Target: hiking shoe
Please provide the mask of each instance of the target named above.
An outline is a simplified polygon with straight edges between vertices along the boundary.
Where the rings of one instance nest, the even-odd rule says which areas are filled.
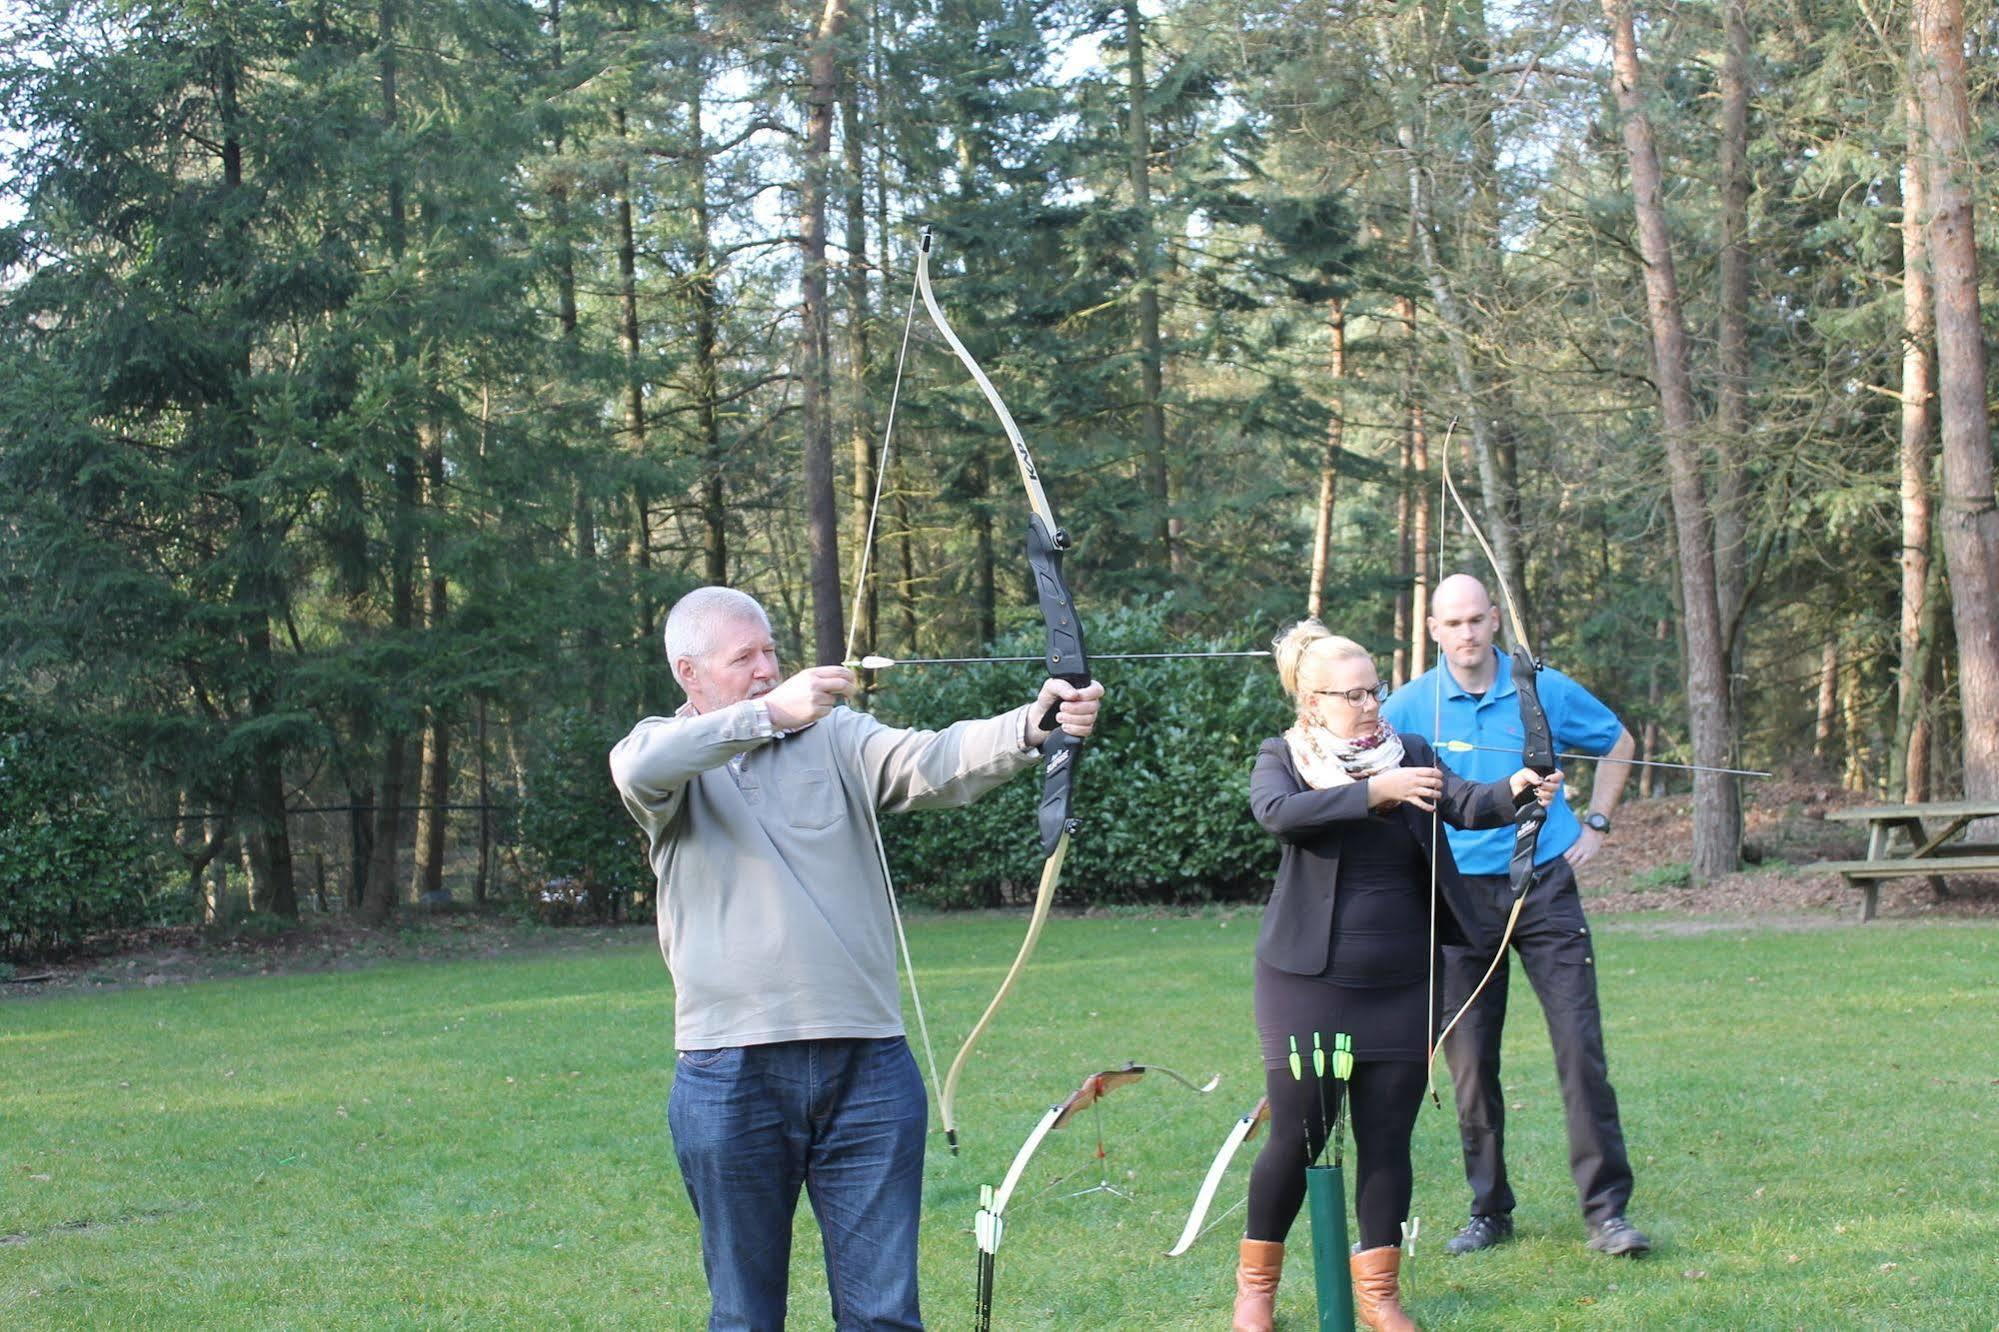
[[[1473,1215],[1463,1227],[1445,1245],[1446,1253],[1460,1255],[1491,1248],[1513,1237],[1514,1226],[1510,1214],[1493,1215]]]
[[[1610,1256],[1637,1255],[1649,1252],[1652,1246],[1648,1238],[1621,1215],[1616,1215],[1591,1225],[1587,1248]]]

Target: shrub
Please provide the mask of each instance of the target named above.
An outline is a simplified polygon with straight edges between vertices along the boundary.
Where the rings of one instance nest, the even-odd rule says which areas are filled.
[[[648,910],[655,888],[645,838],[624,807],[610,777],[607,754],[627,728],[572,709],[558,715],[540,743],[531,748],[525,793],[518,824],[520,844],[531,873],[525,890],[528,906],[540,917],[556,924],[582,918],[615,919],[627,909]],[[579,909],[579,893],[588,909]]]
[[[1637,872],[1631,876],[1628,886],[1630,891],[1638,892],[1686,887],[1691,881],[1691,866],[1684,862],[1670,862],[1653,866]]]
[[[1097,673],[1108,689],[1102,723],[1082,751],[1072,814],[1082,823],[1065,860],[1061,895],[1070,904],[1193,902],[1250,896],[1268,888],[1278,849],[1248,813],[1248,782],[1258,744],[1288,723],[1288,706],[1266,661],[1225,658],[1104,663]],[[1033,892],[1043,865],[1036,818],[1041,783],[1038,771],[1021,775],[969,807],[885,817],[882,831],[897,882],[913,897],[938,905],[997,904]],[[1031,665],[932,669],[914,668],[886,673],[874,705],[875,715],[892,725],[940,726],[961,718],[993,715],[1026,701],[1042,679]],[[1166,637],[1162,607],[1126,610],[1089,624],[1092,652],[1154,651]],[[1037,652],[1040,640],[1023,634],[996,644],[994,656]],[[1185,644],[1190,650],[1240,648],[1241,642]]]
[[[34,714],[10,698],[0,694],[0,958],[27,960],[69,953],[90,933],[139,923],[144,916],[155,853],[137,819],[114,805],[84,759],[84,738],[73,728]]]

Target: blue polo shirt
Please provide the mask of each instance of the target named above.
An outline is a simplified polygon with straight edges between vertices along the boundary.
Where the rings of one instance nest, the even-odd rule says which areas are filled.
[[[1496,651],[1498,674],[1482,698],[1465,691],[1442,663],[1397,690],[1382,707],[1382,715],[1397,732],[1419,735],[1433,742],[1466,741],[1481,748],[1465,751],[1440,750],[1438,758],[1461,776],[1479,782],[1505,779],[1520,768],[1524,737],[1511,658]],[[1610,751],[1624,730],[1617,716],[1573,679],[1549,667],[1537,673],[1538,691],[1557,750],[1602,756]],[[1449,843],[1461,874],[1507,875],[1515,838],[1512,829],[1464,830],[1446,827]],[[1537,846],[1536,865],[1546,864],[1565,852],[1580,836],[1580,824],[1565,799],[1554,800]]]

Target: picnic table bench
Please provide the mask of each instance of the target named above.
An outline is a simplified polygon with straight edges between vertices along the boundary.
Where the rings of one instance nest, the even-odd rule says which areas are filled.
[[[1861,922],[1876,918],[1880,883],[1891,879],[1925,877],[1940,900],[1951,895],[1944,874],[1999,874],[1999,842],[1974,842],[1957,840],[1975,821],[1999,817],[1999,799],[1869,806],[1830,811],[1824,816],[1830,821],[1867,823],[1870,831],[1865,859],[1818,862],[1806,868],[1821,872],[1839,873],[1849,885],[1863,891]]]

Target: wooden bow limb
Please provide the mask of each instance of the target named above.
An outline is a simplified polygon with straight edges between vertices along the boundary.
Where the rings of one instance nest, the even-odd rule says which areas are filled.
[[[1440,465],[1440,486],[1456,506],[1490,566],[1505,604],[1516,646],[1512,654],[1514,684],[1522,723],[1522,765],[1545,777],[1557,770],[1551,729],[1539,699],[1535,677],[1541,665],[1526,636],[1524,617],[1494,550],[1450,476],[1450,436],[1456,425],[1455,418],[1447,429]],[[1534,877],[1536,849],[1547,814],[1529,791],[1517,799],[1515,844],[1508,871],[1514,900],[1491,966],[1431,1045],[1426,1063],[1426,1086],[1434,1105],[1439,1103],[1434,1081],[1434,1066],[1444,1040],[1470,1010],[1503,963]],[[1437,809],[1433,809],[1431,866],[1432,968],[1436,957],[1435,934],[1437,843],[1443,837]],[[1442,683],[1439,678],[1436,693],[1439,715],[1441,711]],[[1448,669],[1439,644],[1439,672]],[[1432,735],[1441,729],[1440,722],[1433,722]],[[1442,516],[1439,531],[1441,569]],[[1434,971],[1429,993],[1435,994]]]
[[[1231,1129],[1208,1170],[1178,1240],[1167,1256],[1178,1257],[1187,1253],[1203,1232],[1201,1228],[1224,1176],[1233,1157],[1244,1142],[1248,1141],[1268,1118],[1270,1113],[1268,1097],[1259,1099],[1253,1110],[1242,1116]]]
[[[1037,944],[1052,905],[1069,842],[1069,833],[1065,831],[1046,860],[1028,928],[1013,962],[997,991],[957,1052],[944,1079],[939,1101],[940,1114],[951,1151],[957,1153],[957,1137],[954,1110],[957,1086],[970,1053],[1017,982]]]

